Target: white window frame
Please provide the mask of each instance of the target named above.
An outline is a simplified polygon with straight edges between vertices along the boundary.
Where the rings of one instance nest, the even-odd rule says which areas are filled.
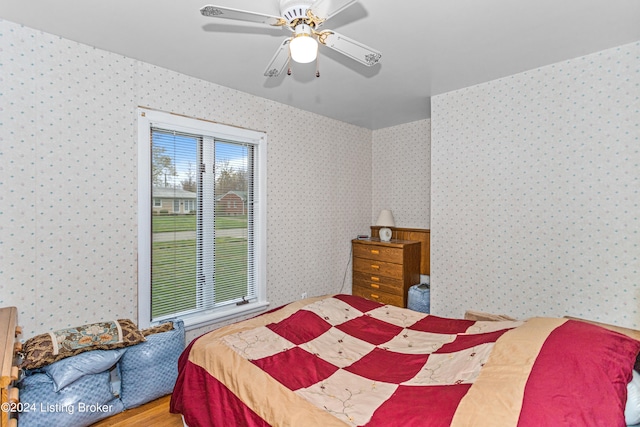
[[[256,301],[247,304],[220,308],[182,317],[186,329],[192,329],[265,310],[268,306],[266,287],[267,282],[266,271],[266,250],[267,176],[266,171],[267,149],[267,135],[263,132],[235,127],[150,109],[139,107],[137,112],[138,124],[138,324],[141,329],[154,325],[151,321],[151,223],[152,200],[151,193],[151,127],[159,125],[180,131],[213,136],[216,138],[255,144],[256,161],[254,172],[257,181],[254,188],[257,202],[254,206],[254,254]]]

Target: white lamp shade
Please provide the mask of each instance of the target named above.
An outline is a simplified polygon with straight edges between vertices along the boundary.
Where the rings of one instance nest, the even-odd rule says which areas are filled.
[[[377,226],[386,227],[393,227],[395,226],[395,222],[392,214],[390,210],[385,209],[380,211],[380,213],[376,223]]]
[[[308,63],[314,61],[317,57],[318,47],[318,43],[312,34],[309,26],[305,24],[301,24],[296,27],[295,31],[296,33],[289,45],[291,57],[295,62],[302,63]]]

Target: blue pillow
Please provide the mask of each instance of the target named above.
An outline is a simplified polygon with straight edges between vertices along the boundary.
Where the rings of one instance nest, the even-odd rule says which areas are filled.
[[[122,412],[124,408],[122,402],[111,393],[109,371],[96,374],[85,375],[57,392],[53,391],[51,378],[43,373],[37,373],[24,377],[18,385],[20,389],[20,404],[24,410],[19,414],[20,426],[37,427],[67,426],[82,427],[89,426],[106,417]]]
[[[53,363],[42,368],[43,371],[52,379],[54,391],[57,392],[85,375],[96,374],[108,370],[116,364],[125,352],[125,348],[110,350],[95,350],[79,354]]]
[[[146,336],[146,342],[127,348],[119,363],[121,378],[121,399],[126,409],[132,408],[171,393],[178,375],[178,359],[185,347],[185,336],[183,320],[173,321],[174,329],[169,331]]]

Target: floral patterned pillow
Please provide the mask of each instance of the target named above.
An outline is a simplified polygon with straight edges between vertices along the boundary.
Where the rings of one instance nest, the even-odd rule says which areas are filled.
[[[64,329],[36,336],[26,341],[23,347],[24,358],[21,367],[25,369],[35,369],[50,364],[59,360],[91,350],[107,350],[126,347],[144,342],[145,338],[134,323],[128,319],[115,320],[84,325],[77,327]]]

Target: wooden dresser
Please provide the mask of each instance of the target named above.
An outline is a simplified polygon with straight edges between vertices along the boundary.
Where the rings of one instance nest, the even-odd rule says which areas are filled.
[[[408,290],[411,286],[420,282],[421,243],[417,241],[395,240],[388,242],[381,242],[380,239],[352,240],[353,260],[353,281],[352,294],[387,304],[402,307],[407,307]]]
[[[0,308],[0,392],[1,396],[0,409],[0,427],[13,427],[17,426],[17,420],[14,416],[18,405],[18,389],[13,386],[19,375],[17,353],[21,347],[20,343],[16,339],[21,332],[17,324],[17,310],[14,306],[5,308]]]

